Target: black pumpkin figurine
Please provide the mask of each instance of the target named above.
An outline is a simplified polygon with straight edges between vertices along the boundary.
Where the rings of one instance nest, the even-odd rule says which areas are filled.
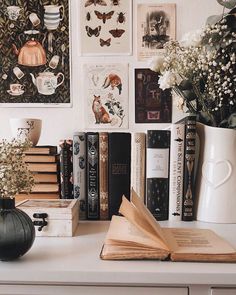
[[[19,209],[15,208],[15,199],[7,198],[0,198],[0,260],[4,261],[13,260],[25,254],[31,247],[34,241],[35,237],[35,229],[32,221],[30,217],[26,213]]]

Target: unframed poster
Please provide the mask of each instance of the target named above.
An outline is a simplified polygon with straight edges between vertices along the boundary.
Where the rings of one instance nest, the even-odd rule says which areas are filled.
[[[84,77],[85,102],[86,126],[88,128],[128,128],[128,64],[117,63],[115,64],[86,64],[83,69]]]
[[[130,55],[132,52],[132,0],[81,0],[80,9],[80,13],[81,51],[82,55]]]
[[[138,4],[137,13],[137,56],[139,61],[143,61],[151,58],[151,57],[159,55],[163,51],[163,47],[165,43],[171,40],[175,40],[176,36],[176,5],[170,3],[166,4],[162,3],[163,4]]]
[[[69,0],[3,0],[0,4],[0,38],[1,42],[0,51],[0,107],[40,107],[71,106],[70,87],[70,76],[69,15]]]

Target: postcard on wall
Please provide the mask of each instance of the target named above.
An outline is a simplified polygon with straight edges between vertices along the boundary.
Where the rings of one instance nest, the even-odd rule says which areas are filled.
[[[0,2],[0,65],[0,107],[39,107],[70,106],[71,101],[70,96],[70,75],[69,20],[69,0],[4,0]]]
[[[171,40],[175,40],[176,36],[176,8],[175,4],[166,4],[163,3],[159,4],[138,4],[137,15],[137,56],[139,61],[147,60],[154,56],[159,55],[162,50],[165,43]]]
[[[128,55],[132,53],[132,0],[80,0],[80,24],[81,46],[81,51],[82,55],[121,55],[125,54]]]
[[[86,64],[83,69],[84,75],[84,88],[85,94],[84,96],[85,100],[86,128],[128,128],[128,64],[114,63],[116,64]]]
[[[172,98],[171,91],[168,89],[163,91],[159,88],[158,79],[158,73],[154,72],[149,69],[139,69],[135,69],[135,123],[170,123],[172,115]]]

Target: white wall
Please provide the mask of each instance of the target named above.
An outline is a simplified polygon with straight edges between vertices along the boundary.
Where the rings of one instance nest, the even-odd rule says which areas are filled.
[[[88,62],[103,62],[104,60],[114,62],[129,62],[129,108],[130,112],[129,123],[129,131],[144,131],[148,129],[155,128],[161,129],[167,126],[164,124],[134,124],[134,80],[133,69],[137,67],[147,67],[147,63],[137,62],[136,55],[136,7],[137,3],[176,3],[177,15],[177,38],[179,39],[185,33],[191,30],[197,29],[203,26],[207,17],[214,14],[218,14],[222,12],[222,7],[218,4],[216,0],[156,0],[133,0],[133,55],[125,57],[113,57],[96,57],[86,58],[79,55],[79,6],[80,0],[71,0],[71,23],[72,71],[72,100],[73,104],[71,108],[0,108],[0,138],[11,138],[9,122],[9,118],[16,117],[42,118],[43,122],[43,127],[41,137],[38,144],[53,144],[57,145],[60,139],[71,138],[74,131],[85,130],[84,117],[85,119],[83,97],[83,83],[81,69],[82,64]],[[173,122],[182,115],[176,111],[175,106],[173,106]],[[129,0],[121,0],[124,1],[131,1]]]

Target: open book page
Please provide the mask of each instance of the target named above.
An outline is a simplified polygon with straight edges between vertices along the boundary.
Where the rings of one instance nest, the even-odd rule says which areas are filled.
[[[171,258],[174,260],[211,261],[221,261],[233,260],[235,261],[236,257],[236,253],[234,248],[226,241],[210,230],[193,228],[192,229],[178,228],[162,228],[169,245],[171,245]]]
[[[150,258],[163,259],[167,258],[169,255],[169,251],[159,248],[156,242],[146,235],[124,217],[117,216],[113,216],[110,225],[105,241],[101,254],[101,259],[146,259]]]
[[[123,196],[121,205],[119,211],[123,216],[146,236],[152,239],[158,246],[158,248],[164,249],[168,251],[169,251],[169,247],[168,247],[164,236],[162,232],[161,227],[157,226],[153,226],[153,225],[149,220],[146,213],[145,212],[145,207],[138,198],[138,197],[134,195],[134,197],[132,194],[132,198],[136,203],[138,207],[135,206],[130,202]],[[156,220],[155,223],[157,223]]]

